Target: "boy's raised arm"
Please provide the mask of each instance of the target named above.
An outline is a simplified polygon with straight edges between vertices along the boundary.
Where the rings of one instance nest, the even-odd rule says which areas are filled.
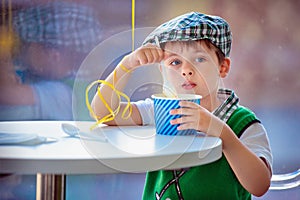
[[[113,85],[117,91],[123,91],[130,77],[130,72],[143,65],[151,64],[161,62],[164,56],[163,50],[155,46],[151,45],[147,45],[139,48],[134,51],[130,54],[124,57],[120,63],[116,67],[114,71],[107,77],[105,81]],[[122,119],[121,115],[126,105],[126,103],[119,102],[118,98],[114,91],[107,85],[101,84],[100,87],[101,94],[112,110],[114,110],[120,105],[120,110],[113,121],[105,123],[111,125],[142,125],[142,120],[140,114],[136,106],[132,105],[132,113],[130,119]],[[105,106],[102,100],[99,98],[97,92],[93,99],[91,104],[93,111],[96,115],[99,120],[109,114],[108,110]]]

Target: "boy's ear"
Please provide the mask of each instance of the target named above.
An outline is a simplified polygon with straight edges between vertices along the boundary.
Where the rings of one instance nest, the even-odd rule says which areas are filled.
[[[226,57],[220,66],[220,70],[219,73],[220,71],[220,76],[221,78],[225,78],[229,72],[230,68],[231,61],[229,57]]]

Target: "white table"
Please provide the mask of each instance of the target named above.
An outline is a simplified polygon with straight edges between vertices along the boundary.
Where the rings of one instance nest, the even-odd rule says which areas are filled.
[[[64,174],[96,174],[130,172],[143,172],[162,169],[174,169],[206,164],[214,161],[218,159],[222,156],[222,143],[219,138],[199,136],[164,136],[155,134],[155,128],[152,126],[122,126],[118,127],[104,126],[99,127],[92,131],[89,129],[94,122],[37,121],[17,121],[15,122],[0,122],[0,132],[13,133],[36,133],[42,136],[53,137],[57,139],[57,142],[37,145],[33,146],[7,145],[0,145],[0,173],[38,174],[37,195],[41,198],[48,197],[49,189],[49,182],[57,182],[60,188],[55,190],[56,193],[64,193]],[[103,142],[86,139],[72,138],[65,134],[61,128],[61,123],[70,123],[79,127],[82,131],[89,132],[93,134],[105,136],[108,142]],[[53,198],[61,198],[57,196]]]

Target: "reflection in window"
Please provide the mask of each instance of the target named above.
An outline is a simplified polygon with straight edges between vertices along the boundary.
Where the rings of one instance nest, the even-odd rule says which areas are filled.
[[[72,120],[72,87],[76,72],[84,58],[90,51],[94,47],[100,42],[101,36],[101,24],[91,8],[80,4],[64,2],[51,2],[44,4],[40,4],[33,6],[21,8],[14,12],[12,19],[9,25],[14,28],[8,32],[8,37],[13,34],[15,39],[12,41],[19,41],[18,49],[10,55],[3,54],[2,58],[5,62],[6,67],[1,73],[4,78],[1,80],[1,93],[7,95],[2,95],[0,101],[1,109],[0,120],[57,120],[61,119],[68,120]],[[8,26],[5,24],[4,29]]]

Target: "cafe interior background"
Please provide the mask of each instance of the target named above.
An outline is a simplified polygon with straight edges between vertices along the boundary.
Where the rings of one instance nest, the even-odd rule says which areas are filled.
[[[63,1],[37,0],[2,0],[0,26],[0,94],[0,121],[23,120],[92,120],[87,113],[84,101],[85,84],[94,79],[103,78],[113,70],[113,65],[123,56],[119,49],[131,51],[132,47],[128,39],[132,28],[132,0],[67,0]],[[192,11],[196,11],[222,16],[230,23],[233,34],[233,46],[231,54],[232,66],[229,77],[224,81],[226,86],[235,90],[241,100],[241,104],[246,105],[255,111],[267,129],[274,157],[273,170],[274,174],[283,174],[296,171],[300,166],[300,136],[299,132],[300,128],[300,72],[299,68],[300,58],[300,25],[299,18],[300,2],[296,0],[267,0],[263,1],[247,0],[242,1],[228,0],[224,1],[212,0],[193,1],[167,0],[162,1],[156,0],[149,1],[135,0],[134,24],[135,29],[148,31],[150,27],[154,27],[178,15]],[[67,176],[66,199],[141,199],[145,173],[122,173],[101,175],[92,174]],[[9,192],[10,199],[35,199],[35,175],[0,175],[0,199],[4,199]],[[262,197],[254,199],[300,199],[300,186],[290,189],[270,190]],[[43,105],[37,100],[30,102],[27,98],[15,99],[20,84],[26,87],[34,85],[33,93],[44,93]],[[143,89],[135,88],[131,96],[132,100],[144,98],[151,95],[157,88],[152,81],[152,85],[142,85]],[[37,14],[43,6],[48,6],[48,12],[64,19],[51,22],[43,21],[43,15]],[[93,53],[97,52],[97,48],[107,48],[106,54],[99,56],[113,58],[108,66],[99,60],[93,60]],[[74,22],[74,34],[55,29],[55,27],[63,27]],[[132,85],[139,82],[142,76],[132,76]],[[137,31],[135,49],[139,46],[141,41]],[[61,54],[60,59],[48,59],[52,55]],[[48,30],[41,25],[48,24],[53,29]],[[102,45],[107,41],[113,44],[108,46]],[[59,13],[62,8],[66,9],[64,14]],[[33,65],[44,66],[40,70]],[[148,77],[157,77],[154,72]],[[75,15],[82,15],[87,18],[79,17]]]

